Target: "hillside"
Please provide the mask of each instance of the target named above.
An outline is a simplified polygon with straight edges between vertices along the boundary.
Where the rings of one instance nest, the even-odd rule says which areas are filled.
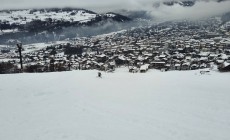
[[[36,30],[40,31],[42,26],[42,24],[46,24],[46,27],[58,26],[59,24],[63,24],[63,27],[67,27],[69,26],[85,24],[86,25],[91,23],[89,22],[98,22],[101,20],[111,19],[112,20],[121,22],[130,20],[129,18],[115,13],[112,13],[98,14],[89,10],[72,8],[54,8],[50,9],[35,9],[13,10],[4,10],[0,11],[0,18],[1,30],[5,30],[9,29],[14,30],[12,29],[25,30],[32,31],[30,26],[35,25],[41,23],[40,26],[36,26],[32,28],[39,28]]]
[[[119,23],[131,21],[130,17],[123,16],[119,14],[109,12],[109,13],[100,14],[87,10],[83,9],[71,8],[51,8],[49,9],[33,9],[11,10],[4,10],[0,11],[0,44],[4,44],[10,39],[15,39],[20,40],[24,42],[28,42],[28,40],[38,40],[41,38],[49,38],[49,40],[53,39],[55,34],[55,36],[64,35],[64,38],[72,37],[76,37],[76,31],[73,36],[68,36],[66,32],[70,32],[68,31],[73,29],[70,28],[75,28],[88,27],[95,27],[93,28],[104,26],[108,23]]]
[[[116,73],[102,73],[102,78],[96,78],[97,71],[78,71],[54,73],[34,74],[0,75],[0,139],[9,140],[21,139],[22,140],[74,140],[72,139],[87,140],[145,140],[153,139],[162,140],[179,140],[177,139],[190,140],[198,139],[207,140],[226,140],[230,138],[229,130],[230,128],[230,114],[229,73],[221,73],[213,71],[209,74],[202,75],[197,71],[172,71],[166,73],[154,70],[144,74],[128,74],[126,68],[118,69]]]

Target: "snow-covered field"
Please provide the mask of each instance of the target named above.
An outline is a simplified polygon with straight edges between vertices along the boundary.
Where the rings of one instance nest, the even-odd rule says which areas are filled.
[[[96,78],[97,71],[76,71],[55,73],[35,74],[22,74],[0,75],[0,139],[3,140],[230,140],[230,90],[229,86],[230,80],[230,73],[221,73],[213,71],[209,74],[202,75],[197,71],[179,71],[163,72],[152,70],[144,74],[138,73],[136,74],[128,73],[126,69],[122,68],[113,73],[102,73],[103,78]]]

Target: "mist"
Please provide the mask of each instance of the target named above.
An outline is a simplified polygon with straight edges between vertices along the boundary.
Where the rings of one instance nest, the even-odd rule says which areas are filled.
[[[230,1],[227,1],[219,3],[212,1],[210,2],[200,1],[195,3],[195,5],[191,7],[184,7],[179,5],[169,6],[162,5],[158,8],[153,8],[151,11],[152,18],[153,17],[155,17],[159,19],[166,20],[176,20],[185,19],[196,20],[208,17],[221,15],[230,11]]]

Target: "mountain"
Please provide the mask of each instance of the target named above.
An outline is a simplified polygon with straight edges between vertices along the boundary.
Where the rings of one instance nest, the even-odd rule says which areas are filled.
[[[35,9],[13,10],[4,10],[0,11],[0,37],[1,35],[0,43],[5,42],[9,39],[13,38],[16,39],[23,36],[24,37],[32,36],[36,34],[47,33],[60,33],[64,30],[68,28],[73,28],[92,26],[102,26],[109,22],[119,23],[131,21],[131,18],[115,13],[111,13],[99,14],[89,10],[72,8],[52,8],[48,9]]]
[[[65,27],[73,26],[90,25],[94,24],[101,21],[107,20],[111,20],[117,22],[119,22],[130,21],[131,19],[127,17],[117,14],[114,13],[98,14],[94,12],[88,10],[82,9],[76,9],[66,8],[62,9],[54,8],[52,9],[43,9],[21,10],[8,10],[0,11],[0,24],[1,30],[9,30],[18,29],[21,31],[37,32],[47,30],[51,30],[51,31],[58,28],[59,29]]]

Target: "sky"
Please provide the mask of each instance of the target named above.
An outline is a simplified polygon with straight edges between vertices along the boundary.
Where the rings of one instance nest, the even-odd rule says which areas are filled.
[[[97,12],[101,13],[104,12],[110,12],[117,11],[121,9],[130,10],[144,10],[149,12],[152,16],[156,17],[167,18],[171,19],[178,18],[190,17],[193,18],[202,18],[206,16],[209,16],[221,14],[230,11],[230,0],[225,1],[220,3],[214,2],[212,2],[216,0],[198,0],[198,1],[193,7],[189,8],[187,6],[187,8],[177,5],[171,7],[165,6],[164,5],[157,8],[153,7],[154,3],[156,3],[160,1],[162,2],[164,0],[1,0],[0,5],[0,9],[13,9],[32,8],[36,8],[59,7],[70,7],[83,8]]]
[[[10,8],[21,8],[40,7],[70,7],[68,6],[75,7],[84,8],[95,9],[97,10],[103,8],[101,9],[118,8],[126,8],[124,7],[131,8],[138,7],[138,5],[142,6],[145,3],[149,3],[157,0],[1,0],[1,4],[0,7],[1,9]]]

